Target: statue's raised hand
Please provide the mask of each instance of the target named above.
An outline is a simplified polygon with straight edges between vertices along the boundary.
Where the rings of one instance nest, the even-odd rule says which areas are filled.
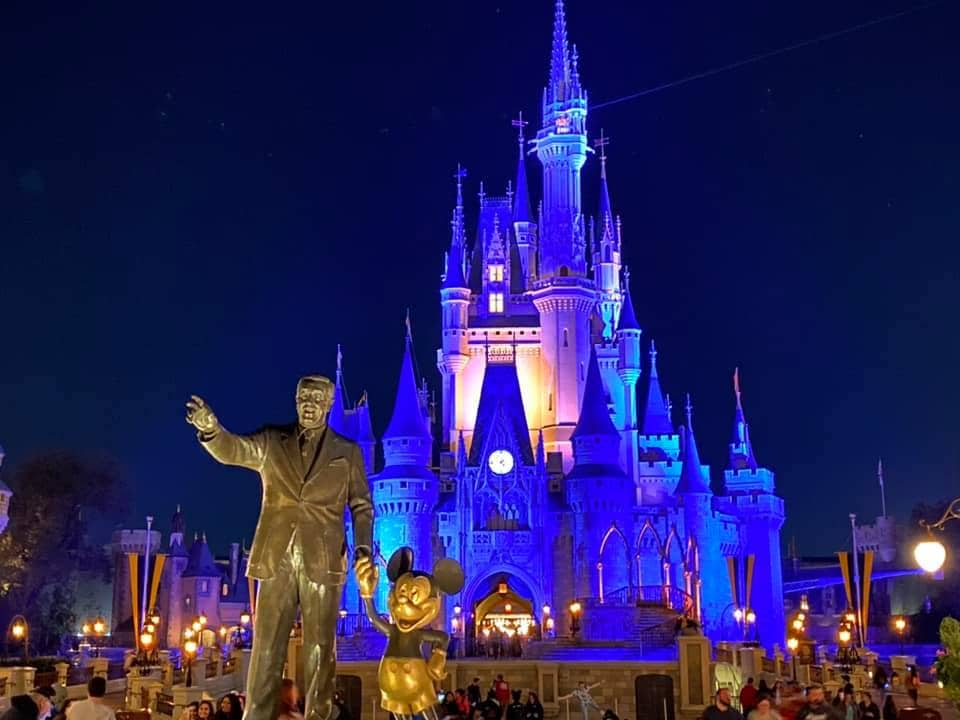
[[[185,420],[202,433],[209,433],[215,431],[219,426],[218,420],[213,412],[203,399],[193,394],[190,399],[186,404],[187,412]]]

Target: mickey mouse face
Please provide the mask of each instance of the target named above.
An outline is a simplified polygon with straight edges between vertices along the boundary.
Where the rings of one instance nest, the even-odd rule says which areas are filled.
[[[408,572],[397,579],[388,597],[388,608],[400,632],[409,632],[426,626],[436,618],[440,609],[440,600],[433,592],[431,580],[428,576],[417,576]]]

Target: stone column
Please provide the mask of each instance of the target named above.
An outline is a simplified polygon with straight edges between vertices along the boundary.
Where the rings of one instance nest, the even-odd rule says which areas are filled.
[[[203,691],[201,687],[194,686],[189,688],[185,686],[175,686],[172,690],[174,708],[173,711],[173,718],[179,718],[185,708],[192,702],[198,702],[202,699]]]
[[[15,667],[10,669],[9,683],[10,687],[7,694],[11,697],[31,692],[35,686],[35,679],[36,669],[32,667],[27,667]]]
[[[57,683],[60,685],[65,687],[67,684],[70,664],[66,662],[59,662],[54,665],[57,672]]]
[[[88,667],[92,668],[94,677],[101,677],[106,680],[108,676],[109,658],[98,657],[91,660]]]
[[[711,642],[706,636],[680,636],[677,641],[680,672],[680,711],[702,711],[710,701],[712,673],[711,668]]]

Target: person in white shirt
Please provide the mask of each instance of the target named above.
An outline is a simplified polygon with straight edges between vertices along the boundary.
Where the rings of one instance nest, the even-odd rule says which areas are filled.
[[[87,683],[88,699],[71,703],[66,713],[67,720],[116,720],[114,710],[105,704],[104,696],[106,695],[106,679],[101,677],[94,677]]]

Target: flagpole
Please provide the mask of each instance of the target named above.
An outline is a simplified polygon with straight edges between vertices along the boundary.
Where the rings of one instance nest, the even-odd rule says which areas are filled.
[[[150,574],[151,527],[154,518],[151,516],[146,516],[146,523],[147,529],[145,547],[145,555],[143,581],[142,600],[140,610],[141,610],[140,627],[144,627],[146,622],[147,609],[146,605],[148,597],[148,582]]]
[[[883,517],[887,517],[886,509],[885,494],[884,477],[883,472],[882,459],[878,459],[878,478],[880,487],[882,507],[882,513]]]
[[[856,518],[856,514],[852,513],[849,516],[851,524],[852,533],[853,555],[852,561],[854,575],[856,595],[854,601],[854,609],[856,616],[857,635],[860,647],[863,647],[863,636],[862,625],[865,619],[861,617],[861,585],[859,569],[859,561],[857,539]]]

